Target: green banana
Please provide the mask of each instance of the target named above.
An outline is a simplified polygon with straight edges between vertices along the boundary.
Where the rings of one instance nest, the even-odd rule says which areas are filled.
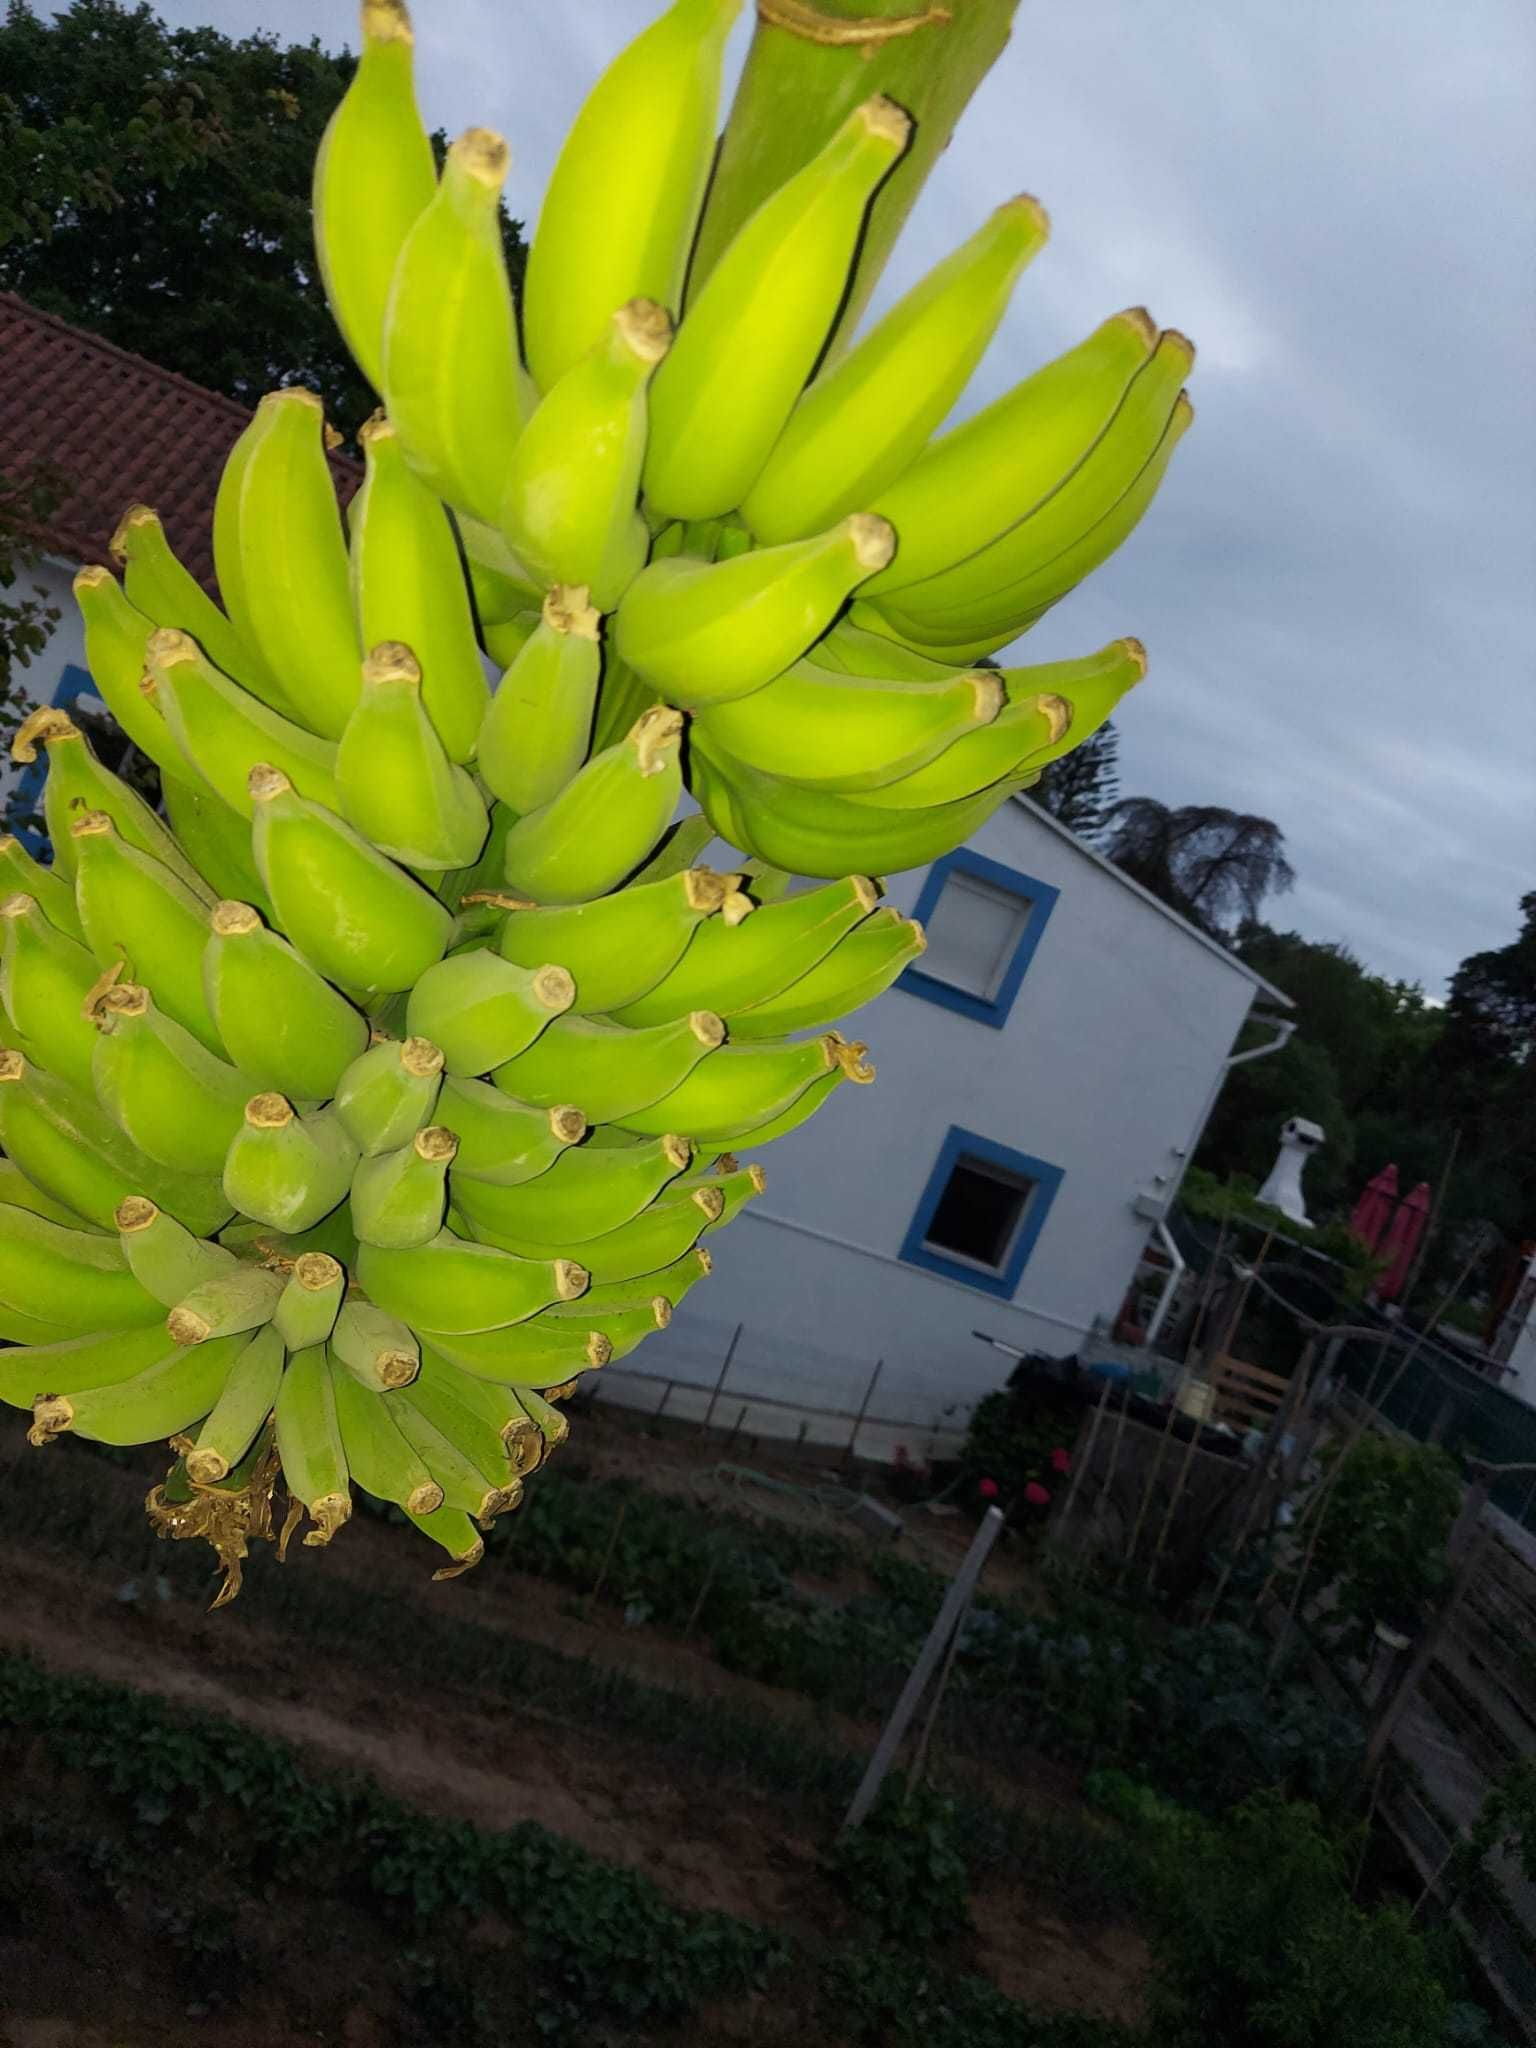
[[[631,1220],[691,1163],[693,1149],[687,1138],[667,1133],[654,1142],[620,1151],[576,1147],[565,1152],[547,1172],[530,1182],[505,1187],[471,1179],[452,1182],[454,1202],[473,1229],[488,1228],[502,1244],[513,1245],[529,1258],[578,1249],[583,1240],[603,1234]]]
[[[82,941],[83,933],[71,887],[51,868],[39,864],[14,836],[0,833],[0,896],[23,894],[32,898],[54,930],[73,940]]]
[[[586,1269],[597,1283],[627,1282],[672,1264],[692,1248],[701,1234],[723,1212],[724,1198],[716,1188],[696,1187],[673,1199],[654,1202],[629,1221],[608,1233],[584,1241],[581,1248]]]
[[[1024,768],[1035,769],[1077,747],[1106,721],[1124,695],[1146,675],[1146,655],[1140,643],[1127,637],[1084,659],[999,671],[1009,702],[993,725],[958,742],[926,766],[877,789],[856,792],[859,804],[881,809],[914,810],[954,801],[982,790]]]
[[[161,1013],[144,987],[120,982],[102,993],[91,1011],[96,1035],[90,1081],[98,1101],[141,1151],[161,1164],[192,1173],[219,1174],[229,1143],[240,1126],[249,1080],[214,1055],[172,1018]]]
[[[853,625],[850,618],[844,615],[816,644],[811,655],[820,666],[851,674],[878,678],[893,677],[911,681],[946,680],[955,673],[955,664],[945,663],[890,636],[893,629],[881,622],[883,631]]]
[[[131,1379],[153,1365],[175,1354],[176,1348],[159,1321],[126,1329],[115,1327],[82,1335],[70,1335],[58,1341],[0,1349],[0,1402],[30,1409],[37,1400],[53,1395],[70,1394]]]
[[[109,1234],[33,1185],[12,1161],[0,1155],[0,1204],[28,1212],[62,1224],[69,1228],[95,1234]]]
[[[575,1299],[589,1280],[583,1267],[567,1259],[527,1261],[444,1231],[427,1246],[401,1251],[363,1244],[358,1254],[358,1280],[372,1300],[413,1327],[431,1333],[488,1330],[526,1320],[552,1301]]]
[[[504,843],[504,874],[509,886],[543,904],[571,903],[604,893],[619,883],[645,859],[670,822],[682,792],[679,754],[683,722],[678,712],[658,706],[643,713],[621,742],[595,755],[551,801],[512,823]]]
[[[887,905],[877,910],[809,970],[783,990],[743,1009],[727,1012],[727,1026],[733,1042],[740,1043],[807,1029],[822,1030],[853,1013],[886,989],[925,949],[926,939],[921,926]]]
[[[1038,201],[1023,194],[998,208],[975,234],[922,279],[849,354],[818,376],[800,399],[740,509],[747,526],[760,544],[774,544],[816,533],[847,513],[864,508],[908,469],[958,400],[1006,310],[1017,278],[1045,243],[1050,225]]]
[[[652,1274],[638,1284],[652,1289],[643,1300],[611,1308],[602,1314],[601,1331],[610,1347],[608,1363],[620,1360],[631,1353],[649,1336],[670,1326],[674,1306],[664,1294],[654,1290],[653,1283],[659,1276]],[[550,1310],[545,1312],[553,1321],[566,1319],[566,1311]]]
[[[427,1039],[415,1035],[403,1041],[383,1038],[353,1060],[336,1082],[332,1108],[364,1158],[403,1146],[430,1120],[442,1085],[444,1062],[441,1050]]]
[[[576,992],[572,977],[562,966],[544,965],[530,971],[484,949],[449,957],[426,970],[412,988],[407,1005],[407,1028],[441,1047],[447,1073],[462,1078],[485,1074],[522,1054],[558,1015],[570,1009]]]
[[[528,362],[541,388],[547,390],[594,346],[615,306],[640,295],[675,310],[681,307],[685,272],[713,156],[724,44],[742,0],[675,0],[673,5],[620,53],[594,86],[573,123],[551,176],[528,257],[523,303]]]
[[[170,1309],[208,1279],[234,1271],[238,1263],[234,1251],[194,1235],[187,1227],[143,1195],[123,1198],[114,1212],[120,1247],[135,1278],[163,1308]]]
[[[831,623],[849,595],[892,558],[895,530],[882,519],[857,513],[821,535],[710,564],[683,557],[651,563],[632,583],[616,621],[613,643],[620,657],[669,701],[688,709],[728,702],[762,688],[803,655]]]
[[[329,1369],[337,1424],[350,1478],[375,1498],[393,1502],[417,1516],[430,1515],[442,1507],[444,1493],[400,1428],[390,1404],[331,1358]]]
[[[453,923],[445,907],[326,808],[301,796],[284,772],[262,765],[251,771],[250,790],[255,806],[253,846],[258,869],[283,926],[300,952],[325,975],[359,991],[406,991],[443,955]]]
[[[118,1203],[130,1194],[145,1193],[193,1231],[209,1234],[229,1219],[230,1207],[215,1179],[160,1166],[141,1153],[91,1098],[25,1058],[19,1050],[0,1050],[0,1145],[31,1182],[85,1219],[111,1229]]]
[[[496,1087],[478,1080],[449,1078],[436,1105],[437,1120],[454,1133],[460,1143],[452,1166],[457,1184],[472,1179],[502,1186],[516,1185],[545,1174],[566,1149],[586,1135],[587,1123],[581,1112],[568,1104],[536,1109],[517,1102]]]
[[[778,993],[813,967],[874,909],[880,892],[869,878],[856,875],[755,908],[750,918],[732,924],[723,917],[703,925],[673,971],[644,996],[614,1013],[614,1021],[637,1028],[676,1019],[699,1005],[706,992],[727,1014]]]
[[[79,1334],[107,1327],[130,1327],[161,1319],[161,1304],[136,1279],[120,1247],[105,1235],[73,1228],[21,1208],[0,1205],[0,1301],[6,1308]]]
[[[415,1378],[420,1362],[420,1345],[407,1326],[372,1303],[353,1298],[343,1304],[328,1343],[332,1359],[361,1384],[376,1392],[402,1387]]]
[[[346,1197],[358,1151],[334,1111],[323,1110],[300,1116],[285,1096],[265,1091],[246,1102],[241,1127],[230,1144],[223,1169],[223,1185],[228,1204],[245,1216],[288,1233],[300,1233],[318,1222]]]
[[[704,931],[715,932],[718,913],[731,892],[730,880],[710,870],[690,867],[653,882],[635,884],[587,902],[547,909],[532,905],[514,907],[500,927],[497,942],[501,956],[529,969],[546,960],[559,960],[575,979],[573,1010],[583,1014],[623,1011],[669,977]]]
[[[327,432],[322,401],[303,386],[291,386],[264,395],[232,454],[220,484],[214,519],[215,564],[231,621],[240,638],[255,647],[267,671],[279,680],[285,707],[312,732],[337,739],[358,697],[361,652],[351,604],[346,543],[327,457]]]
[[[47,749],[47,777],[44,793],[44,816],[52,849],[53,871],[66,882],[74,883],[76,849],[69,830],[73,820],[87,810],[107,813],[124,841],[166,865],[192,893],[207,894],[206,886],[161,820],[136,792],[103,765],[67,713],[51,706],[40,707],[21,722],[11,741],[11,759],[21,766],[35,763],[39,744]]]
[[[188,890],[171,870],[120,837],[106,812],[85,811],[70,828],[76,856],[76,898],[87,942],[101,969],[121,968],[153,990],[158,1007],[217,1057],[225,1051],[203,984],[201,967],[209,910],[208,901]]]
[[[202,1281],[171,1309],[165,1324],[174,1342],[188,1347],[261,1328],[271,1321],[284,1286],[282,1275],[263,1266],[243,1264]]]
[[[409,1407],[443,1437],[458,1447],[483,1474],[500,1474],[502,1485],[509,1485],[538,1463],[543,1444],[510,1389],[495,1390],[489,1382],[479,1381],[453,1367],[449,1361],[424,1355],[422,1371],[410,1386]]]
[[[588,602],[585,587],[556,584],[545,596],[538,623],[517,652],[490,701],[478,740],[478,771],[495,796],[520,815],[536,810],[558,795],[586,761],[602,663],[599,614]]]
[[[72,587],[81,616],[86,661],[97,691],[117,723],[138,750],[155,763],[168,783],[183,778],[202,779],[179,745],[152,693],[142,688],[146,670],[146,647],[156,624],[135,608],[108,569],[90,564],[77,572]]]
[[[1192,345],[1181,335],[1169,330],[1160,336],[1154,354],[1134,378],[1111,422],[1073,471],[1044,500],[1028,510],[978,554],[921,581],[907,584],[884,605],[892,619],[946,632],[950,620],[958,621],[962,634],[974,613],[1003,614],[1015,606],[1012,592],[1081,541],[1126,496],[1158,451],[1195,354]]]
[[[844,874],[852,864],[870,873],[888,874],[929,863],[963,842],[1029,777],[1021,774],[993,784],[967,798],[914,811],[880,811],[851,797],[801,789],[762,775],[739,764],[718,765],[701,740],[691,751],[694,789],[719,834],[739,845],[751,845],[758,853],[791,873],[827,876]]]
[[[510,162],[505,140],[484,128],[471,128],[450,145],[437,189],[405,238],[394,273],[384,322],[383,381],[386,407],[416,472],[439,497],[495,529],[505,468],[525,417],[516,317],[506,267],[499,216],[500,193]]]
[[[331,1255],[321,1252],[306,1252],[296,1258],[273,1314],[273,1326],[287,1350],[296,1351],[327,1342],[330,1337],[345,1294],[346,1278],[344,1267]]]
[[[695,727],[714,751],[800,786],[846,794],[874,789],[927,765],[957,741],[994,722],[1006,701],[1002,684],[987,672],[961,673],[948,682],[911,682],[844,676],[800,662],[747,698],[709,707],[696,714]]]
[[[135,690],[144,667],[144,644],[150,629],[174,627],[192,635],[206,656],[224,675],[269,705],[285,710],[288,703],[280,683],[272,676],[255,648],[247,643],[172,550],[157,514],[145,505],[134,505],[125,513],[108,547],[122,569],[128,608],[146,623],[137,645],[137,674],[126,664],[120,673]],[[164,768],[169,767],[122,717],[114,697],[104,699],[136,743]],[[79,586],[93,572],[86,568],[75,580],[83,612],[87,603]]]
[[[397,1150],[362,1158],[355,1169],[349,1199],[353,1222],[359,1241],[395,1249],[408,1249],[431,1241],[443,1226],[447,1197],[447,1172],[458,1145],[454,1134],[444,1126],[428,1126]]]
[[[557,1448],[569,1437],[569,1424],[566,1418],[546,1399],[525,1386],[518,1389],[519,1400],[542,1434],[548,1451]],[[551,1393],[558,1393],[561,1389],[552,1389]]]
[[[436,190],[436,173],[431,145],[416,104],[412,72],[414,37],[403,0],[362,0],[362,45],[357,67],[324,132],[315,163],[312,202],[320,272],[332,313],[351,353],[376,391],[382,389],[383,334],[392,278],[404,241]]]
[[[1105,432],[1132,382],[1153,354],[1159,332],[1144,309],[1134,308],[1111,317],[1076,347],[1034,373],[970,419],[938,438],[872,505],[900,534],[899,556],[870,581],[866,595],[895,593],[972,556],[1044,501],[1074,472]]]
[[[848,272],[870,199],[908,143],[912,122],[893,102],[877,96],[858,106],[806,167],[783,184],[741,228],[690,305],[671,352],[653,381],[650,405],[651,433],[644,473],[646,500],[653,515],[679,519],[717,518],[741,503],[758,477],[828,339],[846,290]]]
[[[578,1318],[553,1322],[546,1310],[524,1322],[481,1332],[429,1333],[423,1348],[424,1366],[438,1360],[480,1383],[510,1390],[529,1385],[556,1386],[576,1372],[601,1366],[611,1360],[612,1348],[607,1337]]]
[[[34,1445],[42,1445],[67,1432],[98,1442],[121,1446],[171,1438],[209,1413],[245,1340],[243,1334],[190,1349],[178,1347],[129,1378],[113,1378],[92,1386],[38,1398],[33,1405],[33,1424],[27,1435]]]
[[[940,651],[962,661],[989,654],[1018,636],[1120,546],[1137,525],[1159,487],[1177,445],[1193,420],[1193,408],[1186,394],[1179,395],[1158,448],[1129,489],[1104,516],[1052,560],[1036,568],[995,600],[996,609],[981,608],[967,615],[963,627],[957,619],[935,615],[901,628],[926,639],[931,635],[961,633],[959,640],[940,640]]]
[[[182,753],[221,800],[244,820],[253,818],[248,776],[258,763],[271,763],[282,769],[303,793],[334,808],[338,802],[335,779],[336,748],[248,694],[217,671],[186,632],[160,628],[149,637],[146,654],[153,697]]]
[[[307,1511],[314,1525],[302,1538],[306,1546],[326,1546],[352,1513],[347,1460],[339,1429],[333,1378],[324,1346],[313,1346],[289,1357],[279,1387],[274,1408],[277,1448],[289,1497]]]
[[[680,1128],[705,1143],[733,1129],[780,1114],[817,1078],[831,1069],[837,1058],[834,1041],[825,1037],[803,1041],[769,1041],[738,1046],[724,1045],[696,1067],[676,1088],[657,1102],[614,1119],[630,1129],[647,1135]]]
[[[266,929],[254,908],[245,902],[223,901],[212,909],[203,958],[204,987],[219,1033],[234,1064],[262,1089],[278,1091],[301,1103],[327,1100],[337,1091],[342,1075],[368,1045],[368,1022],[283,937]]]
[[[211,790],[166,776],[162,778],[162,791],[166,812],[180,844],[190,854],[202,878],[223,897],[251,903],[269,917],[272,913],[253,860],[248,822]]]
[[[592,1285],[582,1301],[590,1303],[590,1318],[606,1323],[615,1313],[626,1313],[637,1306],[652,1307],[657,1297],[664,1298],[674,1309],[696,1282],[709,1275],[713,1268],[713,1257],[701,1243],[686,1250],[670,1264],[634,1279]],[[568,1318],[568,1310],[557,1308],[544,1312],[551,1325]],[[676,1193],[690,1192],[699,1183],[691,1175],[676,1184]]]
[[[19,892],[0,902],[0,1004],[14,1034],[14,1044],[36,1061],[45,1054],[52,1069],[77,1088],[90,1090],[94,1033],[86,1009],[100,973],[90,952],[49,922],[36,898]]]
[[[646,443],[646,390],[671,343],[672,325],[666,309],[647,298],[632,298],[618,307],[591,348],[553,384],[528,420],[507,464],[498,524],[522,562],[543,585],[586,586],[600,612],[612,611],[647,558],[650,535],[636,507]]]
[[[384,642],[374,646],[362,665],[362,694],[342,734],[336,753],[335,776],[340,807],[347,822],[382,852],[412,868],[436,870],[471,866],[484,844],[490,827],[486,807],[472,778],[448,759],[424,703],[423,672],[410,648],[401,643]]]
[[[285,1363],[284,1342],[276,1329],[269,1324],[251,1335],[229,1369],[226,1380],[198,1434],[195,1447],[185,1455],[188,1479],[196,1486],[215,1486],[239,1464],[273,1413]]]
[[[425,1515],[406,1509],[407,1516],[419,1530],[447,1551],[452,1562],[432,1572],[433,1582],[451,1580],[474,1568],[484,1557],[484,1540],[476,1532],[475,1525],[468,1515],[444,1507]]]
[[[472,1453],[438,1429],[415,1403],[410,1388],[381,1397],[396,1427],[442,1490],[444,1505],[450,1510],[474,1515],[483,1524],[518,1504],[522,1484],[514,1475],[504,1448],[498,1443],[486,1459],[486,1470]],[[475,1451],[488,1448],[481,1437],[470,1439]]]
[[[708,1011],[695,1011],[674,1020],[637,1031],[579,1016],[562,1017],[524,1052],[491,1075],[495,1086],[523,1102],[552,1109],[570,1093],[579,1096],[582,1114],[593,1124],[627,1121],[627,1114],[668,1095],[725,1037],[720,1019]],[[678,1127],[664,1122],[657,1134]]]
[[[473,756],[489,699],[487,680],[476,639],[474,616],[452,526],[442,503],[411,469],[392,422],[377,414],[358,433],[366,464],[365,480],[349,506],[351,588],[363,646],[400,643],[412,650],[421,667],[421,702],[450,762],[463,764]]]

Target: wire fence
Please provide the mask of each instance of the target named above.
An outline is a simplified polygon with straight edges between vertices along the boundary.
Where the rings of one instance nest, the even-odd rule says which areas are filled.
[[[607,1366],[589,1382],[596,1397],[658,1418],[700,1424],[733,1438],[762,1439],[837,1450],[844,1456],[890,1461],[900,1447],[916,1464],[954,1456],[962,1442],[976,1401],[982,1397],[947,1399],[942,1387],[927,1387],[887,1370],[885,1360],[789,1341],[779,1330],[691,1315],[643,1347],[633,1361]]]

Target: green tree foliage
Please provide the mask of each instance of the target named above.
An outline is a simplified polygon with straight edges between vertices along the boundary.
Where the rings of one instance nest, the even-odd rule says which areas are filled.
[[[1441,1447],[1366,1433],[1347,1452],[1319,1527],[1311,1569],[1312,1590],[1333,1589],[1327,1622],[1350,1629],[1357,1647],[1365,1650],[1377,1622],[1408,1635],[1417,1631],[1443,1598],[1453,1574],[1446,1546],[1463,1496],[1457,1463]]]
[[[11,737],[33,706],[22,674],[46,646],[61,614],[44,584],[33,581],[31,538],[58,503],[60,481],[48,468],[34,468],[22,475],[0,475],[0,759],[8,753]],[[0,831],[35,825],[36,818],[17,809],[10,784],[0,800]]]
[[[10,0],[0,31],[0,287],[248,405],[274,385],[298,382],[317,389],[341,425],[354,429],[375,404],[335,331],[314,264],[309,216],[311,167],[321,134],[355,67],[355,57],[260,34],[235,40],[209,27],[169,30],[147,4],[76,0],[56,16],[23,0]],[[523,251],[518,227],[502,216],[514,283],[521,279]]]
[[[1046,767],[1038,783],[1025,795],[1083,839],[1094,841],[1103,829],[1109,813],[1117,805],[1119,789],[1118,758],[1119,736],[1112,722],[1107,723],[1080,746]]]

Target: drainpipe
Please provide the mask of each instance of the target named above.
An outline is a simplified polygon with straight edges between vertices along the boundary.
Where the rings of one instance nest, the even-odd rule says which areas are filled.
[[[1186,1147],[1177,1155],[1179,1163],[1170,1183],[1157,1194],[1158,1213],[1155,1220],[1155,1236],[1172,1263],[1169,1276],[1147,1327],[1144,1343],[1149,1350],[1154,1346],[1187,1266],[1167,1227],[1166,1216],[1176,1197],[1187,1167],[1232,1067],[1276,1052],[1289,1042],[1296,1028],[1296,1021],[1259,1013],[1249,1021],[1274,1027],[1275,1037],[1261,1044],[1226,1057],[1217,1073]]]

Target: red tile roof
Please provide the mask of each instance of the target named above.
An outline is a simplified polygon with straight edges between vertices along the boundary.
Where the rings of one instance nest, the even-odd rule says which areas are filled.
[[[211,524],[216,485],[228,450],[251,416],[246,407],[31,306],[13,294],[0,292],[0,471],[13,474],[37,462],[52,463],[67,479],[69,492],[39,538],[46,548],[75,562],[111,564],[107,545],[125,509],[139,501],[158,511],[173,547],[196,576],[214,590]],[[342,500],[349,498],[361,474],[359,464],[332,458]]]

